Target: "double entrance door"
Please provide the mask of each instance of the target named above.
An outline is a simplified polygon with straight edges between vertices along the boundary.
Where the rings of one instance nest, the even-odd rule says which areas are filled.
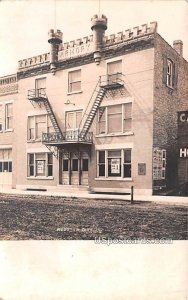
[[[88,176],[89,160],[89,156],[87,152],[79,151],[80,152],[71,151],[69,152],[64,152],[61,154],[60,165],[60,183],[63,185],[81,185],[88,186]]]

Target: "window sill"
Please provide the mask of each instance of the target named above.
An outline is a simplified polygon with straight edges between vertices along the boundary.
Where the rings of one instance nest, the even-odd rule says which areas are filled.
[[[13,132],[13,129],[8,129],[4,130],[4,133],[9,132]]]
[[[120,136],[127,136],[134,135],[134,133],[130,131],[131,132],[118,133],[114,133],[106,134],[104,133],[95,135],[95,137],[98,137],[96,138],[101,137],[105,137]]]
[[[97,181],[124,181],[131,182],[134,180],[132,178],[128,178],[116,177],[111,177],[113,178],[107,177],[98,177],[94,179]]]
[[[27,143],[31,143],[42,142],[42,139],[39,139],[35,140],[27,140]]]
[[[55,178],[52,176],[47,177],[45,176],[35,176],[37,177],[32,176],[30,177],[25,177],[29,180],[52,180]]]
[[[67,95],[78,94],[83,93],[83,91],[81,90],[73,92],[68,92]]]

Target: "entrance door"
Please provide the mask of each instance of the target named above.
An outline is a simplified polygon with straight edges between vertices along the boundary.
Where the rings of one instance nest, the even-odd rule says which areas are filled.
[[[82,185],[87,186],[88,184],[88,177],[89,159],[88,154],[84,152],[77,153],[75,152],[70,152],[62,155],[62,184],[65,185]]]

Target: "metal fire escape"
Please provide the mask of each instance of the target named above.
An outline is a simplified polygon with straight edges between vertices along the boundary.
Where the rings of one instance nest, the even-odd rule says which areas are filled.
[[[44,88],[38,88],[40,89],[36,89],[28,90],[28,98],[34,106],[34,103],[41,107],[43,104],[45,108],[49,117],[55,132],[58,137],[58,139],[64,139],[64,137],[62,133],[50,103],[46,94],[46,89]],[[57,157],[58,155],[57,147],[56,146],[45,143],[45,136],[43,133],[43,137],[42,141],[46,146],[53,154],[53,155]]]
[[[95,88],[86,108],[81,121],[80,126],[78,130],[68,131],[62,133],[57,121],[51,105],[46,94],[46,88],[34,89],[28,91],[28,98],[34,106],[35,103],[40,106],[44,106],[47,112],[52,124],[54,129],[54,133],[42,133],[42,143],[52,152],[54,156],[58,157],[58,146],[62,146],[64,144],[71,144],[69,143],[78,144],[92,144],[92,133],[89,131],[102,101],[105,96],[107,97],[109,93],[113,94],[120,92],[122,95],[124,88],[124,82],[122,79],[122,73],[116,73],[116,74],[101,76],[100,77]],[[102,109],[99,116],[99,119],[103,112]]]
[[[95,88],[91,98],[86,109],[82,119],[80,123],[80,127],[82,126],[82,129],[80,129],[79,138],[84,140],[92,124],[98,110],[103,99],[105,95],[110,92],[112,95],[118,91],[121,93],[122,88],[124,88],[124,82],[122,79],[122,73],[116,73],[116,74],[101,76],[100,77]],[[84,126],[81,125],[84,119],[85,118]],[[93,103],[94,104],[89,105],[93,102]],[[101,116],[103,112],[101,111]],[[95,100],[93,101],[93,97]]]

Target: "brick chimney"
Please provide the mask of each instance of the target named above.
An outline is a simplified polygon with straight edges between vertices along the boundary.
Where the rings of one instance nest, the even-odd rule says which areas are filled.
[[[175,40],[173,43],[173,47],[180,56],[183,56],[183,42],[180,40]]]

